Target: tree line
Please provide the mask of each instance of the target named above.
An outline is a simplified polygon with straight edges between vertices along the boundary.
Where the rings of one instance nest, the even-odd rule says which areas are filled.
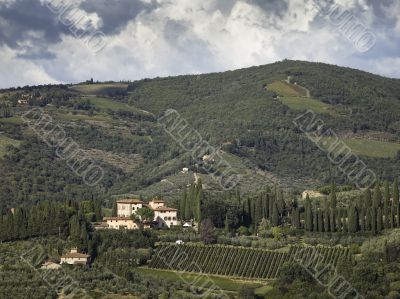
[[[0,215],[0,241],[11,241],[25,239],[33,237],[53,235],[58,235],[61,237],[70,237],[74,244],[83,250],[87,249],[88,239],[89,222],[94,221],[102,220],[101,202],[93,199],[91,200],[79,202],[71,200],[61,203],[49,201],[44,201],[36,205],[30,206],[17,206]]]
[[[260,226],[276,227],[284,225],[289,225],[297,229],[304,229],[311,232],[346,232],[353,233],[361,231],[377,233],[385,229],[400,227],[399,189],[397,179],[390,184],[386,181],[382,184],[378,182],[373,189],[367,189],[357,198],[348,202],[338,202],[336,191],[338,188],[332,183],[330,195],[320,203],[319,201],[313,201],[307,196],[302,202],[293,196],[288,198],[281,189],[268,187],[260,191],[258,195],[246,198],[240,198],[240,192],[232,192],[228,194],[211,195],[203,192],[199,186],[194,184],[184,191],[180,202],[179,211],[182,220],[197,219],[210,219],[216,227],[225,227],[226,231],[237,229],[242,226],[249,228],[250,232],[257,233]]]
[[[313,207],[312,203],[309,197],[306,198],[304,216],[304,227],[307,231],[322,232],[336,232],[338,231],[354,233],[360,231],[370,231],[373,233],[378,233],[384,229],[400,227],[399,191],[397,179],[393,181],[391,187],[387,181],[383,183],[383,194],[380,182],[376,183],[372,192],[368,187],[356,201],[351,202],[345,207],[338,207],[335,189],[333,186],[329,199],[325,201],[324,207],[320,208]]]

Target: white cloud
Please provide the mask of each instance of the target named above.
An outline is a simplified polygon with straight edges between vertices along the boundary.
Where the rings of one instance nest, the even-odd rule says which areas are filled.
[[[45,71],[43,67],[30,61],[25,60],[21,59],[17,59],[14,52],[9,48],[5,46],[0,47],[0,78],[1,80],[0,85],[4,87],[28,85],[33,85],[55,83],[59,83],[59,81],[53,78]]]
[[[116,35],[106,36],[106,46],[100,53],[93,53],[83,39],[77,39],[69,35],[61,35],[61,42],[49,45],[48,50],[56,55],[56,59],[31,62],[20,61],[13,56],[12,60],[18,68],[28,62],[31,74],[37,67],[37,78],[26,81],[26,77],[16,78],[14,82],[39,82],[43,80],[56,80],[70,82],[82,81],[92,77],[98,80],[131,80],[150,77],[226,70],[268,63],[285,58],[306,60],[348,65],[353,56],[358,56],[353,65],[361,65],[360,60],[364,61],[363,65],[368,65],[370,71],[400,77],[400,71],[391,66],[389,62],[377,63],[378,57],[359,54],[353,44],[325,19],[318,15],[311,1],[303,0],[292,0],[287,2],[287,9],[278,12],[264,9],[253,3],[243,0],[239,0],[227,11],[220,11],[215,0],[171,0],[167,2],[158,0],[158,8],[138,14],[135,19],[128,22],[125,28]],[[361,0],[337,0],[340,4],[349,9],[362,8],[367,12],[368,23],[373,20],[371,16],[372,10],[368,8],[366,2]],[[95,27],[101,29],[103,20],[95,13],[85,15],[91,19]],[[16,85],[11,81],[1,82],[1,86]],[[9,58],[2,58],[4,64]],[[80,3],[84,0],[74,0]]]

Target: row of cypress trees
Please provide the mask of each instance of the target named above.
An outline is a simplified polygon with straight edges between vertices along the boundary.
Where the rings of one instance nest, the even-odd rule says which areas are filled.
[[[90,200],[79,203],[75,201],[67,201],[64,203],[57,203],[48,201],[44,201],[36,205],[24,207],[20,206],[0,216],[0,241],[11,241],[33,237],[51,235],[70,236],[73,242],[76,246],[86,248],[81,239],[87,240],[88,222],[102,219],[101,210],[101,202],[94,200]]]
[[[329,199],[325,202],[323,207],[313,207],[310,198],[307,196],[304,207],[304,227],[307,231],[324,232],[333,232],[340,231],[347,232],[370,231],[375,233],[388,228],[400,227],[399,189],[397,180],[395,180],[391,186],[386,181],[383,185],[383,195],[380,183],[376,183],[373,190],[366,189],[357,201],[351,202],[346,206],[337,206],[336,190],[333,186]]]
[[[192,219],[199,223],[200,223],[201,219],[201,206],[204,196],[201,178],[195,183],[191,184],[189,187],[184,189],[183,195],[181,201],[180,200],[179,215],[180,219],[184,221],[192,220]]]

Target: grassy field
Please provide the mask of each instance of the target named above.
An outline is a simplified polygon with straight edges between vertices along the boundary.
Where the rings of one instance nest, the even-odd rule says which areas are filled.
[[[62,113],[61,113],[58,113],[54,115],[51,115],[58,119],[69,121],[77,121],[81,120],[83,121],[87,120],[98,121],[112,122],[112,120],[110,117],[102,115],[95,115],[91,116],[83,114]]]
[[[21,118],[19,117],[11,117],[7,118],[0,118],[0,123],[15,124],[22,124],[23,122]]]
[[[125,103],[120,102],[105,98],[97,97],[91,97],[89,98],[88,98],[91,104],[98,108],[103,109],[109,109],[115,111],[122,110],[134,112],[139,112],[139,110],[134,107],[129,105]]]
[[[209,287],[213,285],[213,284],[217,285],[220,289],[228,291],[237,292],[244,285],[262,286],[262,283],[253,281],[235,280],[223,277],[208,275],[201,275],[190,273],[185,273],[181,275],[177,272],[172,271],[160,270],[144,268],[136,268],[140,273],[145,274],[154,275],[160,278],[169,279],[175,281],[183,280],[188,282],[192,281],[196,281],[196,284],[200,286],[204,284]]]
[[[262,297],[266,296],[267,294],[273,290],[273,287],[270,285],[265,285],[267,286],[263,286],[255,290],[255,295]],[[267,296],[266,298],[268,298]]]
[[[105,94],[109,91],[125,90],[127,88],[128,84],[124,83],[102,83],[100,84],[85,84],[75,85],[69,88],[69,89],[80,92],[80,93],[90,95],[100,95]]]
[[[300,97],[304,97],[308,96],[306,90],[296,85],[289,83],[285,81],[276,81],[266,86],[268,91],[269,90],[276,92],[279,96],[297,97],[296,96]]]
[[[7,136],[0,135],[0,157],[3,157],[6,153],[6,147],[9,145],[18,146],[20,143],[20,141],[6,137]]]
[[[400,149],[400,144],[390,142],[373,140],[363,139],[347,138],[343,138],[342,141],[356,154],[361,156],[365,156],[383,158],[394,157]],[[334,139],[329,137],[325,137],[324,140],[326,140],[328,145],[334,141]]]
[[[326,113],[332,115],[337,115],[336,111],[334,110],[332,106],[323,102],[311,98],[299,97],[279,97],[280,101],[285,105],[294,110],[305,110],[309,109],[317,113]]]

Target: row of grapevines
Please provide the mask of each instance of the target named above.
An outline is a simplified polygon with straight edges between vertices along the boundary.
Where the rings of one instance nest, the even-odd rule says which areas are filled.
[[[148,267],[163,269],[167,269],[185,272],[198,272],[244,278],[251,278],[264,279],[276,277],[282,264],[290,259],[288,253],[271,251],[261,249],[224,246],[181,245],[165,244],[158,246]]]

